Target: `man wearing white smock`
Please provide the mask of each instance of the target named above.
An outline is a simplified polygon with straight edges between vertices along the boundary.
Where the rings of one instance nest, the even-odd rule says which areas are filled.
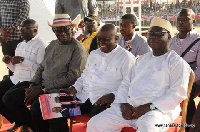
[[[91,116],[91,117],[99,113],[109,107],[112,102],[114,101],[115,95],[122,80],[128,73],[128,72],[135,62],[135,57],[129,52],[117,44],[117,38],[115,26],[112,24],[105,24],[100,30],[97,35],[97,42],[100,46],[100,48],[91,52],[88,58],[85,69],[74,85],[70,88],[71,93],[77,93],[77,97],[83,102],[84,102],[89,98],[90,102],[91,102],[90,106],[86,107],[89,109],[86,111],[90,112]],[[91,107],[91,109],[88,108]]]
[[[148,45],[152,48],[152,52],[150,52],[140,57],[136,62],[136,63],[129,72],[129,74],[122,82],[120,86],[116,95],[116,99],[109,109],[104,111],[98,115],[90,119],[87,125],[87,132],[120,132],[123,127],[134,127],[139,132],[165,132],[168,128],[164,126],[162,127],[158,127],[157,124],[168,124],[172,122],[179,116],[181,109],[180,104],[187,96],[187,90],[191,69],[189,65],[177,54],[173,51],[169,49],[170,31],[172,27],[169,21],[159,18],[154,18],[150,24],[150,28],[148,32]]]

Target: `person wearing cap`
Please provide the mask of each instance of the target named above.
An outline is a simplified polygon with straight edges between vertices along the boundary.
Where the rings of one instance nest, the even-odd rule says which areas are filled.
[[[193,85],[188,104],[188,109],[187,107],[188,112],[187,117],[187,124],[191,124],[192,119],[196,109],[194,100],[193,99],[200,95],[200,40],[196,41],[189,51],[188,50],[184,56],[182,55],[186,50],[193,42],[199,38],[200,38],[200,34],[199,33],[198,34],[196,29],[194,29],[193,25],[195,22],[195,13],[191,10],[193,9],[183,8],[179,13],[177,19],[177,26],[176,24],[177,29],[179,32],[171,39],[170,44],[170,49],[171,49],[177,52],[185,61],[189,63],[191,67],[194,71],[195,75],[195,81]],[[189,127],[187,127],[186,130],[187,132],[189,131]]]
[[[0,114],[2,115],[11,123],[15,122],[15,125],[7,130],[8,131],[14,131],[18,129],[22,124],[15,119],[7,108],[7,107],[15,109],[13,106],[2,101],[2,99],[6,96],[8,92],[12,91],[13,89],[17,89],[24,86],[29,86],[29,82],[33,77],[44,57],[45,51],[47,44],[43,39],[38,33],[38,25],[36,21],[32,19],[28,19],[24,21],[23,21],[21,25],[19,26],[19,30],[24,41],[23,41],[17,45],[17,47],[15,51],[15,56],[12,57],[7,55],[3,57],[2,61],[6,64],[9,69],[14,73],[13,75],[7,78],[2,80],[0,83]],[[18,97],[12,94],[11,95],[15,100]]]
[[[56,0],[55,5],[55,14],[67,14],[65,13],[69,14],[72,20],[79,14],[81,14],[82,18],[84,18],[89,15],[93,15],[98,16],[98,9],[96,0]]]
[[[87,36],[80,41],[82,44],[83,44],[87,51],[88,53],[90,50],[90,48],[92,41],[97,34],[98,27],[100,26],[100,21],[98,17],[96,16],[88,16],[84,18],[85,28],[88,33],[88,35],[85,35]]]
[[[151,22],[150,27],[148,31],[148,36],[147,41],[149,45],[152,49],[152,52],[149,52],[139,58],[129,72],[128,76],[124,79],[120,85],[117,93],[116,98],[111,107],[107,109],[101,113],[91,118],[87,125],[87,132],[103,132],[105,131],[120,132],[123,127],[134,127],[137,131],[142,132],[164,132],[168,127],[164,124],[169,124],[175,120],[179,116],[181,109],[180,104],[187,96],[187,90],[191,69],[189,65],[177,54],[173,50],[169,50],[169,41],[171,37],[170,32],[172,27],[169,21],[159,18],[153,18]],[[158,126],[161,124],[162,126]]]
[[[104,110],[109,107],[113,101],[115,97],[116,92],[121,81],[126,76],[128,72],[135,62],[135,57],[129,52],[123,48],[117,45],[117,41],[118,35],[117,37],[115,26],[112,24],[106,24],[100,29],[97,35],[97,42],[101,48],[92,51],[88,57],[87,63],[85,68],[83,72],[73,86],[69,88],[69,93],[76,94],[79,99],[84,103],[81,107],[81,112],[90,113],[91,118]],[[83,109],[87,107],[87,110]]]
[[[118,44],[122,47],[126,49],[132,53],[136,57],[144,54],[150,51],[150,48],[147,43],[146,38],[138,34],[135,30],[135,28],[137,24],[137,16],[134,14],[124,14],[126,15],[122,16],[120,23],[120,31],[121,35],[118,40]]]
[[[40,108],[40,104],[38,98],[39,95],[49,93],[59,93],[59,89],[73,85],[84,69],[87,58],[87,53],[84,47],[80,42],[73,38],[73,25],[70,18],[69,14],[55,14],[54,20],[51,26],[53,31],[57,37],[57,40],[52,40],[48,46],[47,46],[43,61],[41,63],[32,79],[28,82],[30,83],[29,88],[25,87],[22,87],[18,90],[11,91],[6,95],[10,97],[4,99],[8,104],[13,105],[13,109],[8,109],[13,113],[13,117],[20,120],[21,124],[25,124],[28,122],[32,122],[30,126],[34,132],[40,132],[55,131],[64,132],[68,131],[67,119],[63,117],[64,118],[59,118],[48,120],[43,120]],[[25,106],[31,105],[30,110]],[[14,95],[16,96],[11,96],[11,94]]]

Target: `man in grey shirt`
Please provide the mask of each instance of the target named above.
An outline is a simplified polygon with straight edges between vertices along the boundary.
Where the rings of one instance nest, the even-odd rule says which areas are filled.
[[[64,132],[68,131],[67,120],[66,118],[57,118],[49,120],[43,120],[40,108],[40,104],[38,98],[39,95],[49,93],[58,93],[60,89],[68,87],[73,85],[82,72],[85,66],[87,58],[87,53],[83,45],[73,38],[73,28],[72,23],[68,14],[56,14],[53,22],[52,29],[58,39],[51,42],[46,49],[45,56],[33,78],[30,82],[30,88],[24,87],[11,91],[6,95],[8,104],[12,104],[14,109],[9,109],[13,114],[14,118],[20,119],[22,124],[28,121],[33,122],[30,126],[34,132],[44,132],[53,131]],[[31,111],[26,106],[31,104]],[[25,90],[26,92],[26,97],[25,94]],[[9,95],[9,101],[8,99]]]
[[[83,18],[89,15],[96,15],[97,17],[97,4],[96,0],[56,0],[55,7],[55,14],[61,14],[65,13],[69,14],[72,20],[79,14],[81,14],[82,18]]]
[[[135,28],[137,23],[137,18],[135,14],[124,14],[126,15],[122,16],[120,23],[120,31],[122,36],[119,37],[118,42],[119,45],[128,50],[136,57],[137,57],[146,53],[150,51],[150,47],[148,46],[146,38],[140,35],[135,32]]]

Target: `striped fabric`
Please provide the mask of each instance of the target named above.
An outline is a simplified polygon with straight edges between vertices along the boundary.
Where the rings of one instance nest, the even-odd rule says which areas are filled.
[[[67,23],[71,24],[72,22],[70,18],[58,18],[53,20],[53,24],[58,24]]]
[[[17,40],[21,39],[20,38],[20,33],[16,26],[18,26],[25,20],[29,17],[29,13],[30,7],[28,0],[1,0],[0,3],[1,7],[0,10],[2,22],[2,28],[6,28],[13,29],[13,27],[15,31],[9,36],[8,41]]]

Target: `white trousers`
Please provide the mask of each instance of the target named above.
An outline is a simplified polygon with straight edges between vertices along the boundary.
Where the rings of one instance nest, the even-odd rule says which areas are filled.
[[[169,128],[164,124],[166,124],[169,124],[171,121],[168,115],[165,115],[161,112],[157,110],[150,111],[145,114],[137,119],[135,120],[125,120],[122,116],[121,110],[119,104],[113,104],[111,107],[99,114],[90,119],[90,120],[87,125],[87,132],[120,132],[123,127],[133,127],[138,130],[136,131],[139,132],[163,132],[167,130]],[[163,127],[157,127],[156,124],[163,124]]]

